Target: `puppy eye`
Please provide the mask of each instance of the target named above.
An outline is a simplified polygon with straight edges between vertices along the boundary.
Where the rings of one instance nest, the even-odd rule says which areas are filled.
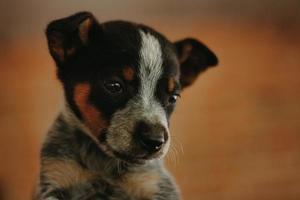
[[[123,88],[121,83],[117,81],[111,80],[107,81],[104,82],[104,87],[109,93],[114,94],[119,94],[123,92]]]
[[[180,94],[174,94],[170,96],[168,101],[169,101],[170,104],[175,104],[177,100],[180,96]]]

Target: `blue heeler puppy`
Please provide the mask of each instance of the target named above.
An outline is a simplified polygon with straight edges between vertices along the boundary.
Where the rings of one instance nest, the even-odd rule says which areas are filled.
[[[192,84],[201,72],[205,71],[208,67],[217,65],[218,60],[214,53],[199,41],[189,38],[173,43],[151,28],[141,24],[122,21],[99,23],[90,12],[81,12],[66,18],[55,20],[48,25],[46,32],[50,53],[56,64],[58,77],[62,84],[65,96],[65,105],[48,133],[41,152],[41,165],[39,185],[37,190],[36,199],[63,200],[176,200],[181,198],[173,179],[164,167],[162,159],[170,146],[171,138],[169,130],[169,119],[181,90]]]

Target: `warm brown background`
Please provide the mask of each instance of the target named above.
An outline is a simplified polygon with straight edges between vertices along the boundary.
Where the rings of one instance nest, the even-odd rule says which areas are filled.
[[[174,153],[169,155],[168,164],[180,185],[184,199],[195,200],[201,199],[210,200],[293,200],[300,199],[300,39],[300,0],[221,0],[188,0],[184,1],[158,0],[147,1],[131,0],[114,1],[104,0],[63,0],[42,1],[38,0],[16,1],[0,0],[0,149],[0,199],[9,200],[29,199],[38,171],[38,157],[40,145],[46,131],[61,106],[62,93],[59,84],[55,77],[55,68],[48,54],[43,31],[48,21],[54,18],[62,17],[81,10],[93,11],[100,21],[115,19],[125,19],[144,23],[152,26],[174,40],[189,36],[195,37],[203,41],[217,53],[220,59],[219,67],[207,71],[194,86],[184,92],[172,120],[172,129],[176,139],[173,140],[178,153],[175,160]]]

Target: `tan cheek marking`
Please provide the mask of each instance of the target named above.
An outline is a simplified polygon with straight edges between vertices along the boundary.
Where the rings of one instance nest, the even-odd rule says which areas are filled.
[[[98,135],[102,129],[107,127],[108,125],[107,121],[103,119],[101,112],[94,106],[90,104],[88,99],[90,94],[90,85],[86,83],[82,83],[75,86],[74,91],[74,98],[75,102],[79,109],[82,115],[84,122],[86,125],[92,132],[95,136],[99,136]]]
[[[168,92],[171,93],[174,91],[175,87],[175,85],[174,78],[169,78],[168,83]]]
[[[158,184],[160,180],[160,177],[158,173],[153,171],[151,172],[152,171],[148,172],[144,172],[140,173],[130,174],[124,177],[123,178],[120,184],[120,185],[127,193],[128,194],[133,196],[138,199],[153,199],[153,196],[157,193],[158,189],[159,191]]]
[[[100,173],[99,172],[91,171],[86,170],[80,167],[75,161],[71,160],[68,160],[50,159],[51,158],[42,160],[42,167],[41,171],[44,177],[45,175],[46,179],[46,182],[55,187],[62,188],[67,188],[76,184],[85,182],[100,175]]]
[[[125,79],[125,80],[130,81],[132,81],[134,78],[134,74],[135,74],[133,69],[131,67],[127,66],[123,69],[123,75]]]

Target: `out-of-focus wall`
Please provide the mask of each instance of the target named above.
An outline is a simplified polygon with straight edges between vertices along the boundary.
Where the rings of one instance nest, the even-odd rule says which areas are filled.
[[[43,31],[48,21],[82,10],[92,11],[102,21],[117,19],[130,20],[147,24],[162,32],[174,41],[191,35],[203,41],[216,52],[220,60],[220,65],[204,73],[194,86],[184,91],[172,119],[171,128],[174,135],[173,146],[167,158],[167,163],[181,188],[184,199],[195,200],[201,199],[212,200],[218,199],[222,200],[233,199],[253,200],[257,199],[284,200],[300,199],[300,33],[300,2],[296,0],[277,1],[265,0],[248,0],[244,1],[232,0],[211,0],[161,1],[157,0],[149,1],[127,0],[120,1],[98,0],[83,1],[75,0],[64,0],[40,1],[36,0],[20,1],[14,0],[8,1],[0,0],[0,193],[0,199],[10,200],[29,199],[38,173],[38,159],[40,145],[45,133],[59,110],[62,100],[62,92],[59,84],[55,77],[55,67],[48,53]]]

